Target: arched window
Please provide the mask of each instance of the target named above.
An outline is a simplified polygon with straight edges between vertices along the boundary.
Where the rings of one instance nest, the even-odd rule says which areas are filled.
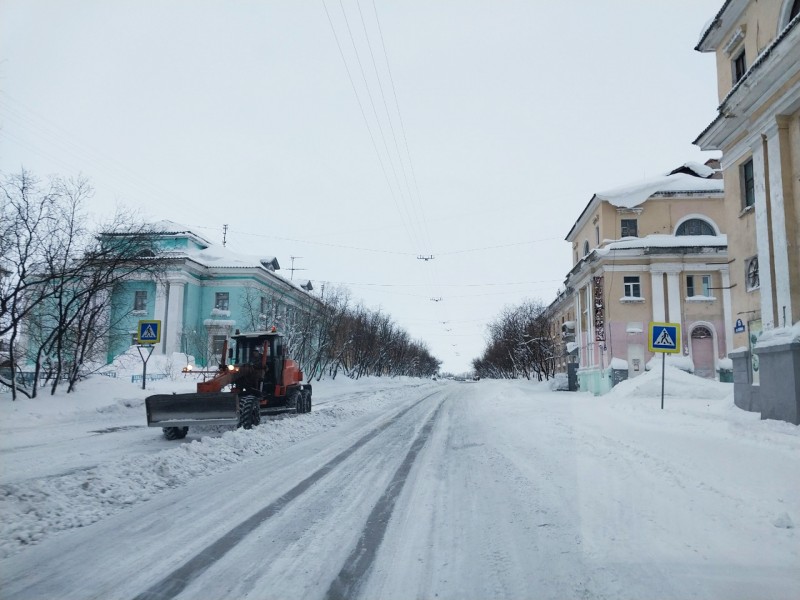
[[[712,236],[716,235],[714,228],[707,222],[701,219],[695,219],[689,219],[683,222],[677,229],[675,234],[676,236],[701,235],[707,235]]]
[[[703,326],[698,326],[692,330],[691,337],[693,339],[698,339],[711,338],[713,337],[711,331],[707,327]]]
[[[590,248],[588,240],[584,241],[583,254],[584,257],[588,255],[590,251]]]
[[[137,258],[151,258],[155,257],[155,253],[150,249],[142,249],[136,254]]]

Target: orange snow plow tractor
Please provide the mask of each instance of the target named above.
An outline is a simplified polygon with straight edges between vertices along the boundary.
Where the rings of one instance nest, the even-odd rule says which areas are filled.
[[[273,329],[269,332],[237,333],[231,337],[234,347],[229,350],[225,344],[219,369],[213,379],[197,383],[196,393],[152,395],[145,399],[148,427],[162,427],[166,439],[183,439],[187,434],[190,425],[233,425],[247,429],[259,424],[262,415],[290,411],[305,413],[311,411],[311,385],[303,382],[303,374],[297,362],[287,357],[283,337]]]

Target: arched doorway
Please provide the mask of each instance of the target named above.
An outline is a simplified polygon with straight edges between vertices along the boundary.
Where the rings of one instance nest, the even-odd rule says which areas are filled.
[[[714,342],[713,335],[710,329],[705,326],[696,326],[691,333],[691,353],[696,375],[710,379],[715,379]]]

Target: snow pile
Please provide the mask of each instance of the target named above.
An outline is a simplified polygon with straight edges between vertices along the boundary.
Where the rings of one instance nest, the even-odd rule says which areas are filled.
[[[776,346],[800,342],[800,320],[791,327],[777,328],[765,331],[762,333],[756,345],[756,349],[765,347]]]
[[[618,370],[628,370],[629,366],[626,360],[620,358],[614,357],[611,361],[609,365],[611,369]]]
[[[688,373],[668,363],[664,375],[664,397],[687,399],[718,400],[732,399],[733,389],[731,385],[702,378]],[[617,385],[603,398],[608,400],[629,399],[644,400],[660,398],[662,382],[660,363],[659,359],[658,367],[632,379],[624,380]]]
[[[549,385],[549,389],[553,391],[569,391],[568,377],[566,373],[556,373],[553,377],[548,383]]]
[[[666,364],[668,369],[672,367],[688,373],[694,373],[694,365],[690,356],[686,356],[679,354],[664,354],[663,357],[657,355],[655,356],[647,362],[645,367],[647,371],[653,370],[659,373],[661,372],[662,361]]]
[[[4,454],[37,442],[41,447],[37,460],[30,463],[34,473],[19,473],[25,466],[9,462],[0,485],[0,557],[6,557],[54,532],[88,525],[132,505],[147,501],[160,492],[230,468],[334,427],[340,423],[372,411],[387,411],[409,394],[409,386],[422,386],[422,380],[363,381],[356,389],[349,380],[315,384],[314,411],[300,416],[289,414],[264,419],[261,425],[249,431],[220,427],[190,428],[190,438],[201,435],[187,443],[164,442],[159,429],[132,425],[86,431],[120,421],[120,417],[133,416],[139,424],[145,421],[144,397],[158,391],[188,391],[195,384],[193,379],[150,383],[151,390],[141,390],[122,377],[115,380],[99,377],[84,383],[77,394],[0,403],[0,417],[4,426],[2,447]],[[60,438],[42,439],[42,430],[49,425],[60,428],[61,435],[71,439],[87,435],[80,453],[82,460],[92,462],[60,465],[60,472],[53,475],[47,464],[48,445],[59,442]],[[139,429],[137,446],[156,445],[156,451],[141,450],[138,454],[128,455],[126,450],[112,460],[91,446],[100,434],[112,432],[116,429]],[[15,425],[35,423],[30,433],[16,432]],[[335,394],[325,393],[325,389],[336,390]],[[128,399],[114,398],[123,393]]]

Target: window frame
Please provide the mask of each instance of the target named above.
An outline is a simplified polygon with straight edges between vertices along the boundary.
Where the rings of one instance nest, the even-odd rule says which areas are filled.
[[[741,196],[742,210],[747,210],[755,205],[755,177],[753,159],[751,158],[740,165]]]
[[[625,219],[620,219],[620,238],[629,237],[638,237],[638,219],[634,218],[629,218]],[[631,236],[630,232],[631,226],[633,230],[633,234]]]
[[[147,309],[147,290],[135,290],[134,293],[133,310],[137,312],[145,312]]]
[[[713,236],[717,235],[715,228],[706,220],[698,217],[695,217],[684,220],[675,230],[675,236],[683,236],[706,235]],[[702,231],[707,228],[707,233]],[[699,230],[699,232],[691,230]]]
[[[731,60],[732,72],[732,82],[734,86],[742,79],[747,71],[747,65],[745,48],[743,48],[736,54],[735,54]]]
[[[221,310],[226,311],[230,310],[230,296],[229,292],[215,292],[215,303],[214,308],[217,310]]]
[[[744,260],[745,268],[745,288],[747,292],[754,291],[760,289],[759,261],[757,254]],[[755,265],[754,271],[755,279],[755,285],[751,285],[753,278],[753,274],[751,270],[752,265]]]
[[[686,276],[686,296],[689,298],[700,296],[707,298],[711,298],[711,274],[690,274]],[[699,278],[699,286],[701,289],[696,289],[695,278]]]
[[[635,276],[623,276],[623,297],[630,298],[642,298],[641,287],[641,277],[637,275]]]

